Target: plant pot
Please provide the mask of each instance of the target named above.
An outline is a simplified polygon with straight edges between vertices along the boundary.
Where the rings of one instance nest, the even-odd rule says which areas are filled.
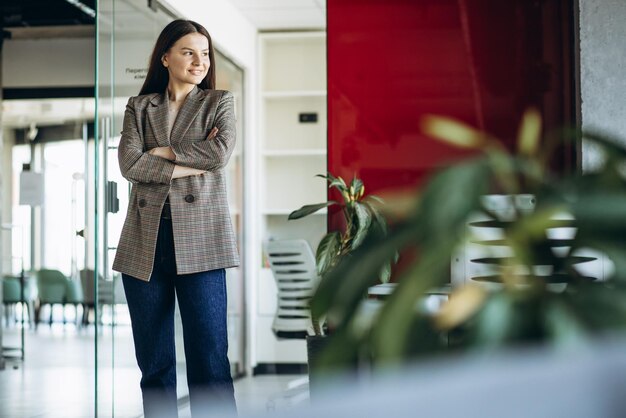
[[[329,336],[306,336],[307,348],[309,381],[310,400],[314,400],[318,396],[323,387],[323,373],[317,364],[321,354],[327,346],[329,341]]]

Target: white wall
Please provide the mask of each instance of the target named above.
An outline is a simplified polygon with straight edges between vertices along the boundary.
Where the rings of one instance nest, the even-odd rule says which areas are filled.
[[[196,21],[205,26],[211,35],[217,47],[228,55],[241,66],[247,69],[253,69],[256,65],[256,42],[257,28],[248,20],[227,0],[214,0],[204,3],[200,3],[196,0],[167,0],[169,4],[186,18]]]
[[[580,14],[580,66],[582,110],[582,129],[602,131],[621,138],[626,146],[626,27],[626,0],[579,0]],[[590,144],[586,143],[583,146],[583,169],[587,170],[593,168],[598,161],[598,155]]]
[[[255,215],[259,210],[257,206],[258,174],[258,141],[257,108],[258,96],[257,79],[258,75],[257,62],[257,28],[248,20],[227,0],[213,0],[209,2],[201,3],[196,0],[166,0],[168,4],[185,18],[196,21],[206,27],[210,34],[216,47],[244,70],[244,95],[245,109],[244,133],[238,136],[244,139],[243,147],[244,159],[244,216],[243,220],[244,246],[241,250],[243,258],[246,281],[246,299],[245,303],[246,315],[246,371],[250,376],[252,367],[256,364],[255,353],[252,344],[256,337],[256,326],[252,313],[256,312],[256,279],[261,261],[261,249],[255,245],[259,240],[259,228]]]

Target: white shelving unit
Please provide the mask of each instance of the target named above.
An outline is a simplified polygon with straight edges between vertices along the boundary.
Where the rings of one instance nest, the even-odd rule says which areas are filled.
[[[287,221],[288,214],[302,205],[326,201],[326,187],[325,180],[314,176],[326,173],[327,163],[326,32],[292,32],[288,33],[265,33],[260,35],[259,55],[260,65],[260,103],[259,114],[261,138],[260,155],[259,197],[261,238],[257,248],[263,252],[263,243],[268,240],[302,238],[307,240],[314,251],[326,232],[327,220],[325,210],[300,220]],[[259,266],[257,289],[254,363],[263,364],[306,363],[306,345],[304,340],[280,340],[272,333],[271,327],[276,308],[276,286],[270,269],[265,266]],[[317,114],[317,122],[300,122],[300,114]]]

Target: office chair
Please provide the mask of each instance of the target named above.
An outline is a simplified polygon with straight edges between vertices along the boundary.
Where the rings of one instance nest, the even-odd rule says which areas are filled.
[[[305,339],[309,331],[312,327],[309,303],[318,280],[315,258],[312,249],[306,240],[301,239],[297,240],[278,240],[270,241],[265,244],[265,249],[278,290],[277,301],[277,308],[273,322],[272,329],[277,338],[290,338]],[[299,403],[308,398],[308,388],[309,380],[308,376],[290,381],[285,392],[280,396],[272,398],[267,402],[274,404],[282,400],[291,404]]]
[[[37,271],[36,272],[38,293],[39,295],[39,302],[35,312],[35,327],[37,327],[40,320],[40,315],[42,306],[48,304],[50,305],[50,309],[49,324],[52,325],[53,313],[53,307],[55,304],[59,304],[63,307],[66,300],[69,279],[60,271],[51,269],[42,269]],[[63,321],[65,324],[65,315],[63,312]]]
[[[106,280],[99,274],[98,283],[98,300],[100,308],[96,319],[98,324],[102,324],[103,305],[109,305],[113,310],[116,304],[126,304],[126,300],[120,275],[115,275],[113,280]],[[82,286],[84,296],[82,325],[87,325],[89,322],[89,314],[91,309],[95,310],[94,287],[95,277],[95,273],[93,269],[85,269],[80,271],[80,279]]]
[[[82,323],[79,321],[78,310],[78,305],[83,305],[84,300],[84,296],[82,286],[80,282],[76,280],[68,279],[67,284],[65,299],[63,306],[69,304],[74,307],[76,325],[78,326]]]
[[[17,321],[17,316],[15,312],[15,308],[18,304],[22,304],[24,309],[27,311],[29,324],[34,323],[34,302],[37,295],[37,290],[28,280],[24,285],[24,290],[23,299],[21,296],[20,281],[20,277],[16,276],[4,276],[2,280],[2,286],[3,290],[2,295],[2,302],[5,308],[5,317],[6,325],[9,326],[9,313],[13,312],[14,321]]]
[[[312,250],[306,240],[301,239],[297,240],[280,240],[268,241],[264,247],[269,260],[270,267],[278,287],[277,308],[272,327],[273,331],[278,338],[305,338],[311,325],[311,320],[309,304],[313,291],[318,279],[315,260]]]

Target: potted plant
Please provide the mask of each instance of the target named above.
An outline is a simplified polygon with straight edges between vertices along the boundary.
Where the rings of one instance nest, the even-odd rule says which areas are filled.
[[[325,208],[338,206],[343,216],[344,226],[342,230],[328,232],[322,239],[316,251],[316,266],[319,277],[323,278],[338,264],[341,259],[349,258],[351,253],[360,246],[369,235],[374,234],[384,236],[387,231],[387,222],[380,209],[383,200],[374,195],[365,195],[365,186],[362,180],[355,176],[348,185],[342,177],[328,173],[324,176],[320,174],[316,176],[326,179],[329,189],[335,189],[341,197],[340,201],[333,200],[304,206],[290,214],[288,220],[300,219]],[[326,344],[326,337],[327,330],[324,324],[323,315],[318,316],[311,312],[313,335],[307,336],[307,349],[309,357],[309,367],[310,375],[315,375],[310,371],[315,369],[317,355],[322,351]],[[391,274],[391,265],[392,259],[383,262],[378,268],[376,275],[377,281],[384,283],[388,281]]]
[[[570,132],[540,140],[541,121],[536,110],[524,115],[515,153],[505,149],[501,142],[462,123],[444,118],[431,117],[424,120],[424,131],[431,136],[457,146],[476,149],[477,156],[446,168],[436,174],[421,192],[412,211],[396,221],[386,236],[371,234],[350,257],[345,257],[322,278],[311,304],[313,315],[326,315],[337,327],[321,362],[332,368],[342,367],[353,354],[367,349],[376,365],[402,361],[448,350],[450,338],[442,340],[442,332],[451,337],[455,349],[481,348],[530,343],[567,344],[591,338],[598,332],[623,328],[626,324],[626,247],[623,242],[626,231],[626,185],[623,168],[626,158],[626,150],[615,140],[591,133]],[[473,283],[454,290],[448,303],[434,316],[415,309],[416,301],[430,289],[448,283],[451,260],[457,248],[473,238],[468,235],[468,219],[477,213],[489,219],[503,233],[498,243],[508,245],[510,255],[497,259],[493,279],[500,284],[489,288]],[[359,308],[363,303],[363,293],[375,280],[374,273],[406,247],[417,247],[420,255],[396,277],[397,287],[374,318],[365,325],[359,319]],[[596,144],[604,156],[604,164],[592,172],[555,173],[548,164],[559,141],[584,139]],[[532,211],[518,211],[514,218],[505,219],[484,205],[484,196],[495,192],[507,196],[531,194],[537,203]],[[591,280],[578,268],[583,250],[593,250],[606,256],[615,264],[613,272],[605,281]],[[550,232],[565,222],[575,229],[575,235],[566,242],[554,238]],[[555,281],[565,283],[565,289],[557,291],[550,285]],[[537,264],[550,273],[538,273]]]

